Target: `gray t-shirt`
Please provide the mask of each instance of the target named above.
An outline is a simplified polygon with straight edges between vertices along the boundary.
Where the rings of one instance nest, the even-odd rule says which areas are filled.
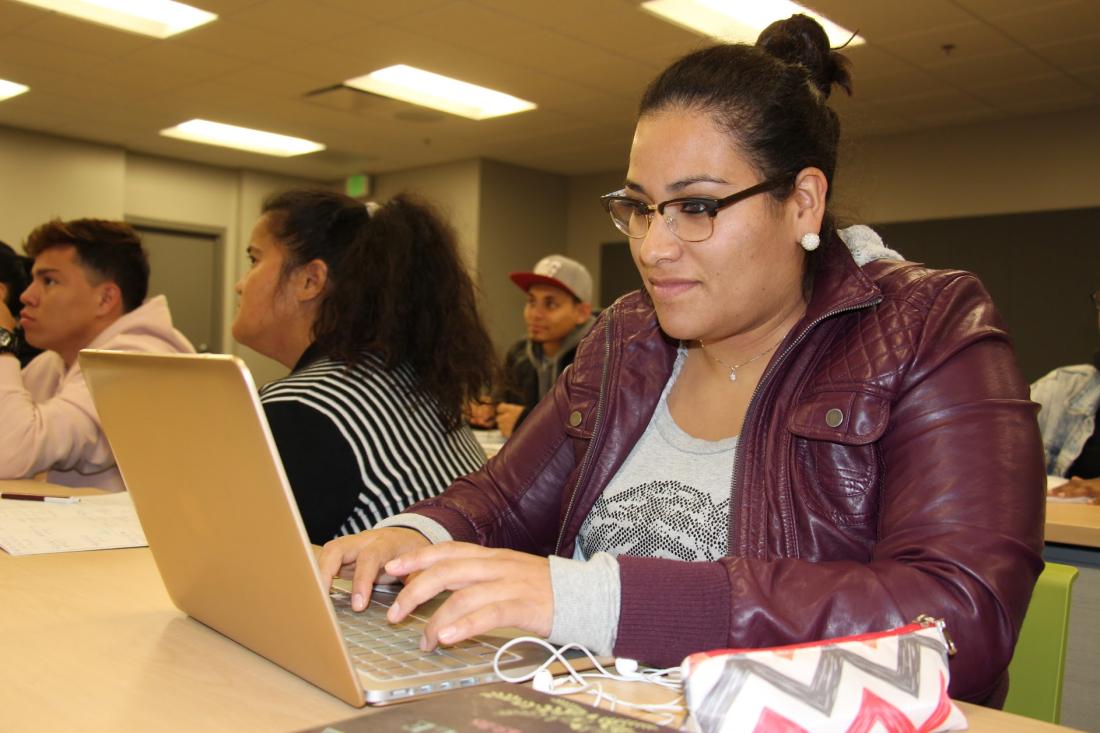
[[[580,643],[598,655],[611,655],[617,634],[621,589],[616,557],[623,554],[691,561],[713,561],[727,555],[733,462],[738,436],[712,442],[691,437],[676,425],[668,409],[667,397],[681,370],[687,351],[681,346],[672,373],[649,425],[582,525],[573,558],[549,557],[554,600],[554,618],[550,641],[557,643]],[[408,526],[423,532],[432,543],[450,539],[444,528],[426,517],[401,514],[383,521],[377,526]]]
[[[557,643],[578,642],[602,656],[611,654],[617,634],[621,589],[616,557],[622,555],[656,557],[686,561],[714,561],[728,554],[729,515],[734,457],[738,436],[712,442],[690,436],[675,423],[668,409],[667,397],[682,368],[687,351],[682,346],[649,425],[591,510],[579,532],[573,559],[549,558],[555,603],[553,630],[549,639]]]
[[[716,441],[703,440],[690,436],[677,425],[670,414],[667,400],[671,386],[678,377],[686,351],[681,347],[672,373],[649,425],[584,521],[578,536],[578,547],[583,558],[593,557],[598,552],[689,561],[714,561],[728,554],[729,517],[733,462],[738,436]]]

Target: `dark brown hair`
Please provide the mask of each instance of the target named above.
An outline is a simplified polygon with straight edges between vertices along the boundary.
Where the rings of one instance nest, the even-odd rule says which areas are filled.
[[[0,240],[0,283],[6,287],[6,295],[5,302],[12,315],[17,317],[22,307],[20,296],[30,283],[29,266],[29,260],[19,254],[11,247]]]
[[[676,107],[706,113],[727,132],[765,180],[815,166],[825,174],[831,195],[840,133],[839,118],[826,102],[834,83],[851,93],[850,63],[844,56],[830,49],[827,36],[819,24],[807,16],[799,14],[772,24],[761,33],[755,46],[741,44],[719,45],[699,50],[676,61],[648,86],[640,105],[639,117]],[[835,239],[833,221],[827,212],[821,231],[823,243]],[[771,194],[780,201],[791,195],[793,178],[791,184]]]
[[[427,203],[402,194],[370,213],[364,203],[325,189],[298,188],[277,194],[265,200],[262,211],[270,216],[273,236],[289,251],[283,275],[316,258],[328,266],[328,283],[313,328],[313,341],[322,354],[354,364],[367,349],[379,355],[389,369],[407,363],[417,373],[419,396],[431,402],[451,430],[461,426],[463,406],[486,390],[493,377],[496,359],[493,345],[478,313],[476,288],[461,258],[453,230]]]
[[[147,256],[137,232],[126,222],[95,219],[79,219],[68,221],[54,219],[35,228],[28,237],[24,249],[30,257],[35,258],[48,249],[61,246],[74,246],[79,263],[101,281],[115,282],[121,292],[124,312],[129,312],[142,305],[148,293],[149,267]]]

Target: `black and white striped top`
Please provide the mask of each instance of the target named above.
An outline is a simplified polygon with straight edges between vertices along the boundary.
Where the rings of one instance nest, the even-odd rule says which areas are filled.
[[[468,426],[448,433],[431,405],[413,398],[417,377],[407,365],[387,372],[378,356],[367,353],[354,367],[314,354],[310,348],[289,376],[262,387],[260,397],[311,542],[320,544],[336,536],[359,532],[419,501],[439,493],[455,479],[479,469],[486,459]]]

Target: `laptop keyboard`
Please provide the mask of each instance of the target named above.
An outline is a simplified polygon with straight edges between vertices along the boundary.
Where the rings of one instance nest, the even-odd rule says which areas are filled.
[[[491,670],[498,647],[476,640],[469,640],[447,647],[438,647],[430,653],[419,650],[419,642],[427,619],[412,614],[399,624],[392,624],[384,617],[390,605],[376,594],[365,611],[356,613],[350,607],[350,595],[341,591],[332,591],[331,596],[338,621],[354,665],[360,670],[379,680],[407,679],[444,672]],[[521,658],[508,650],[502,656],[501,663]]]

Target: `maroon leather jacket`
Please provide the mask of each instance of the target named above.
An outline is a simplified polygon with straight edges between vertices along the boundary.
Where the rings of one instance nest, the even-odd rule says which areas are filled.
[[[924,614],[943,618],[959,650],[951,662],[950,693],[956,698],[999,705],[1007,689],[1005,673],[1036,577],[1042,569],[1045,475],[1035,410],[998,314],[982,285],[968,272],[931,270],[911,263],[878,261],[859,268],[838,239],[827,245],[806,315],[774,354],[748,409],[733,468],[729,556],[715,563],[620,556],[621,606],[615,653],[662,666],[678,664],[687,653],[714,648],[772,646],[893,628]],[[569,557],[585,516],[647,426],[673,366],[677,345],[660,331],[649,298],[634,292],[604,311],[570,368],[493,461],[441,494],[410,509],[440,522],[456,540]]]

